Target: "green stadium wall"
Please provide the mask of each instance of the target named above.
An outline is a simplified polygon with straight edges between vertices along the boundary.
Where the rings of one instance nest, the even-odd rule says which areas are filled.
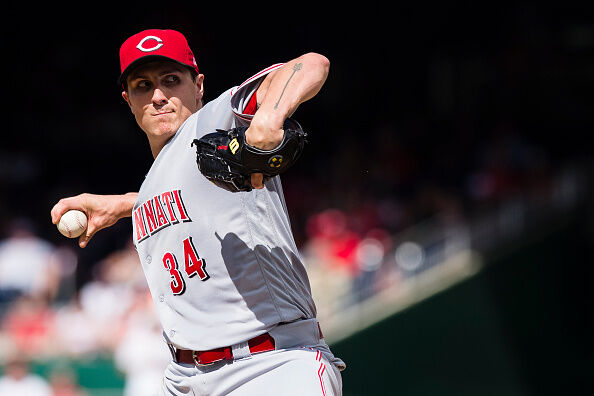
[[[587,213],[581,213],[582,217],[568,220],[538,238],[527,239],[512,249],[487,259],[485,268],[472,278],[424,301],[332,346],[334,353],[345,360],[347,368],[343,373],[344,395],[427,395],[460,396],[589,395],[593,394],[593,300],[592,287],[594,283],[591,222]]]

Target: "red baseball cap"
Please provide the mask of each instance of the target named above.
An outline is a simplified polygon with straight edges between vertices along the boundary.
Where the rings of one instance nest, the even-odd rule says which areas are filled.
[[[138,33],[130,37],[122,44],[119,54],[120,58],[121,74],[118,81],[121,85],[125,82],[128,75],[132,70],[140,65],[153,60],[160,59],[166,59],[171,60],[185,66],[198,73],[198,67],[193,53],[184,35],[177,31],[173,30],[149,29]]]

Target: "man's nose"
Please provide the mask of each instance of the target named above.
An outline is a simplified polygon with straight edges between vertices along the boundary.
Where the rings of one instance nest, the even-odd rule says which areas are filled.
[[[155,105],[163,105],[167,103],[168,99],[162,90],[158,88],[154,88],[152,100]]]

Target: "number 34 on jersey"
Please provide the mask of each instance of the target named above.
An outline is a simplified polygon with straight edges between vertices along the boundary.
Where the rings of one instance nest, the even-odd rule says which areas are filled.
[[[141,244],[153,235],[165,228],[173,225],[192,221],[188,215],[182,197],[181,190],[165,191],[140,205],[133,211],[133,218],[136,244]],[[180,269],[180,262],[173,252],[168,251],[164,253],[161,259],[165,269],[171,277],[170,287],[174,295],[182,295],[186,289],[186,278],[193,278],[197,276],[199,280],[206,281],[209,277],[206,268],[206,262],[198,254],[190,236],[182,241],[183,249],[182,267]]]
[[[180,295],[184,293],[186,289],[185,276],[192,278],[197,275],[200,280],[205,281],[210,278],[206,270],[206,264],[205,260],[199,257],[192,240],[191,236],[183,240],[183,253],[184,257],[183,262],[183,268],[180,269],[179,263],[175,255],[171,252],[167,252],[163,255],[162,260],[164,267],[169,273],[171,277],[170,287],[174,295]]]

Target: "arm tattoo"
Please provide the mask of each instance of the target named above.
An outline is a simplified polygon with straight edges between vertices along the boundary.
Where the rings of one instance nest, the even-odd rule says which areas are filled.
[[[285,85],[277,102],[274,107],[275,111],[277,109],[281,99],[283,95],[288,84],[297,71],[301,70],[301,69],[303,65],[302,63],[298,63],[293,66],[293,72],[285,84]]]

